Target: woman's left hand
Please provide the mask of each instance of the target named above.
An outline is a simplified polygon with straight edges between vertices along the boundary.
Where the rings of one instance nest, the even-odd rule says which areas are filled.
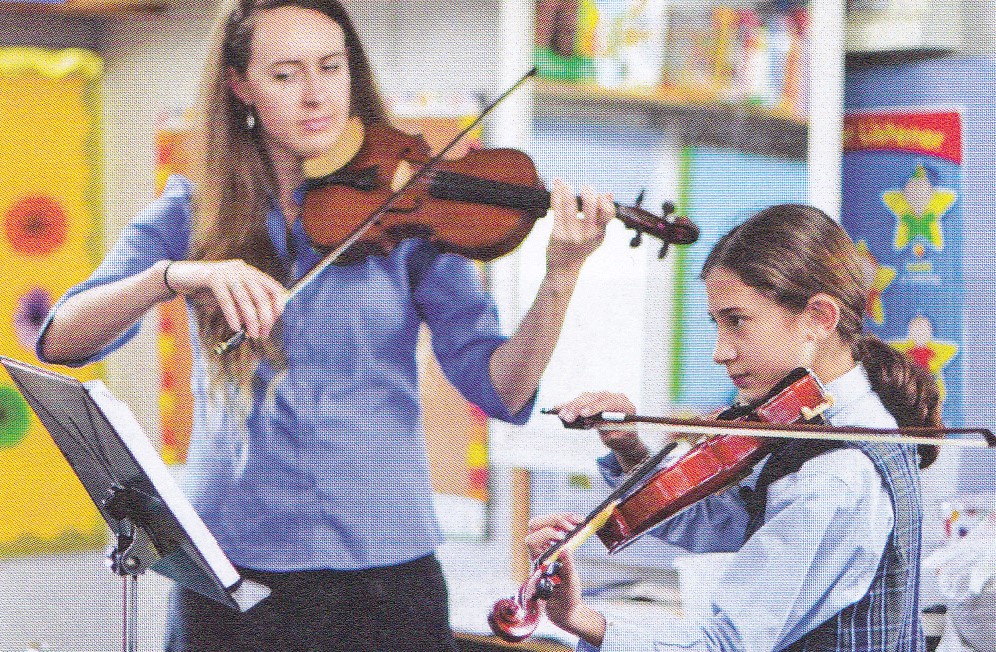
[[[586,187],[581,191],[582,210],[578,212],[577,199],[572,189],[558,178],[553,184],[551,195],[551,209],[555,215],[553,229],[547,249],[547,272],[564,271],[578,273],[585,260],[604,240],[607,223],[615,217],[615,207],[611,193],[598,195],[590,188]]]

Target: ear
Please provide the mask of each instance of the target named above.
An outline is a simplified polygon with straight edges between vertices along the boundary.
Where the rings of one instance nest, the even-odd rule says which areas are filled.
[[[248,86],[248,82],[244,75],[240,74],[233,68],[229,66],[226,70],[226,80],[231,91],[243,104],[252,104],[251,97]]]
[[[836,330],[839,323],[841,310],[837,299],[825,293],[818,293],[809,299],[805,310],[814,338],[818,341],[824,340],[832,335]]]

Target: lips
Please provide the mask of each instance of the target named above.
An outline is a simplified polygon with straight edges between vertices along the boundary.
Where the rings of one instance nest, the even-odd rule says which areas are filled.
[[[736,387],[740,389],[744,389],[748,384],[748,380],[749,374],[745,373],[740,374],[730,374],[730,378],[733,383]]]
[[[302,129],[309,132],[319,132],[327,130],[332,125],[332,118],[328,117],[317,117],[307,119],[300,122]]]

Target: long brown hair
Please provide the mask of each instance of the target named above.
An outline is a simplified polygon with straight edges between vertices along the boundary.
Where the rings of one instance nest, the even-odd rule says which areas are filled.
[[[700,277],[704,280],[713,269],[720,267],[730,271],[744,283],[791,311],[801,313],[813,295],[824,293],[837,298],[841,305],[837,331],[842,341],[850,346],[854,358],[865,366],[872,387],[900,427],[942,426],[937,384],[932,374],[874,335],[864,333],[863,326],[869,290],[867,286],[856,247],[842,227],[817,208],[799,204],[781,204],[762,210],[727,233],[713,248],[704,264]],[[937,447],[920,446],[921,467],[926,467],[937,458]]]
[[[266,216],[278,194],[276,179],[259,136],[260,122],[251,129],[247,128],[247,107],[232,93],[228,78],[229,68],[244,75],[249,66],[254,29],[258,12],[285,6],[315,10],[328,16],[340,26],[344,33],[351,84],[351,113],[367,125],[386,120],[386,110],[375,85],[369,63],[354,27],[342,5],[335,0],[239,0],[223,7],[208,57],[200,106],[200,155],[194,175],[198,187],[194,235],[189,256],[193,260],[218,260],[241,259],[285,283],[287,274],[271,242],[266,225]],[[279,328],[264,342],[247,341],[240,349],[221,358],[213,353],[213,345],[232,335],[219,307],[200,307],[197,313],[203,342],[216,375],[247,385],[259,359],[265,358],[283,365]]]

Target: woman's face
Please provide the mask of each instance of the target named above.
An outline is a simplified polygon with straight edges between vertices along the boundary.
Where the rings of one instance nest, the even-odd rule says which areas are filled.
[[[740,391],[740,399],[748,403],[763,397],[795,367],[812,365],[811,350],[807,353],[809,328],[805,313],[795,314],[741,281],[737,276],[725,268],[716,267],[705,278],[710,318],[716,323],[717,331],[714,361],[725,366],[732,381]]]
[[[261,123],[267,145],[299,159],[305,159],[327,152],[337,141],[349,116],[351,85],[343,30],[335,21],[318,11],[289,6],[260,11],[255,22],[249,65],[246,74],[230,73],[232,89],[240,100],[253,106],[257,119]]]

